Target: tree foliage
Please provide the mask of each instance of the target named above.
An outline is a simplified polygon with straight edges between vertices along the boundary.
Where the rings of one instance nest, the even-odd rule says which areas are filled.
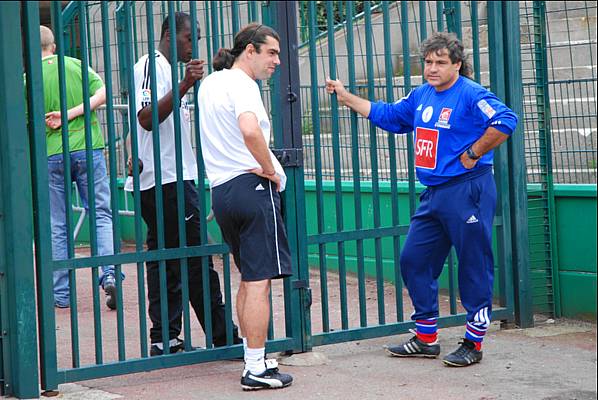
[[[316,23],[317,31],[322,32],[327,31],[328,8],[327,3],[332,3],[333,23],[335,26],[346,21],[348,1],[315,1],[316,5]],[[302,1],[300,2],[301,32],[301,40],[306,42],[308,31],[307,27],[309,23],[308,8],[309,1]],[[368,4],[371,8],[379,5],[382,1],[353,1],[352,4],[354,17],[363,12]]]

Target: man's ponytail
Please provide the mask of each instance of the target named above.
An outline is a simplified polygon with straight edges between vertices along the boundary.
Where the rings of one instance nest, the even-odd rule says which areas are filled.
[[[220,48],[214,58],[212,64],[215,71],[219,71],[223,69],[231,69],[236,57],[232,53],[231,49]]]

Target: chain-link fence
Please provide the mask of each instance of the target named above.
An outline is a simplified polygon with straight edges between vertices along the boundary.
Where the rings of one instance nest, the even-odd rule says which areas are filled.
[[[541,11],[537,8],[540,2],[520,2],[521,21],[523,85],[524,93],[524,116],[528,183],[542,183],[544,173],[552,174],[554,183],[596,183],[596,163],[597,123],[596,104],[597,78],[596,63],[598,58],[596,35],[597,2],[574,1],[570,2],[543,2]]]

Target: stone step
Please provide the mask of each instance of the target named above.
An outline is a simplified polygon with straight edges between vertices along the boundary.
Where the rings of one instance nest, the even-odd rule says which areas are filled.
[[[547,1],[546,4],[547,20],[551,22],[551,21],[555,20],[575,17],[596,16],[597,2],[595,1]]]
[[[597,29],[597,19],[595,13],[593,16],[588,18],[584,17],[571,17],[567,19],[557,19],[548,21],[546,34],[548,43],[557,42],[576,41],[592,39],[596,39]]]

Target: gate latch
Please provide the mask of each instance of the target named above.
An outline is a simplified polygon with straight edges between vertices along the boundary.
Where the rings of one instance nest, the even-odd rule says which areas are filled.
[[[299,289],[303,291],[305,295],[306,305],[307,308],[310,308],[312,304],[312,295],[311,288],[308,286],[308,282],[305,280],[296,280],[292,282],[292,288],[295,289]]]
[[[287,149],[273,149],[272,151],[273,153],[280,163],[282,167],[299,167],[303,166],[303,148],[289,148]]]

